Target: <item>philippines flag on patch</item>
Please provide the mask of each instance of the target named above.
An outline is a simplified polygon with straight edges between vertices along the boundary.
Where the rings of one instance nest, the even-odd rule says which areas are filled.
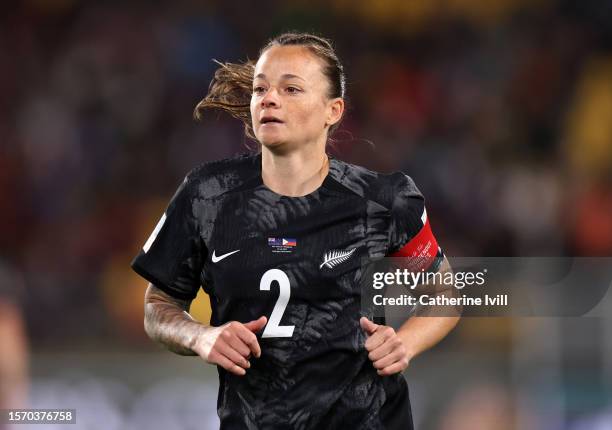
[[[293,238],[283,238],[282,241],[282,245],[285,246],[297,246],[297,240]]]

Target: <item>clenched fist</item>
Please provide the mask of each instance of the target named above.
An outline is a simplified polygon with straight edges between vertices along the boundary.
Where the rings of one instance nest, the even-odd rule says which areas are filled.
[[[373,366],[377,369],[377,373],[382,376],[391,375],[402,371],[408,367],[409,360],[406,348],[403,342],[392,327],[376,324],[365,317],[360,318],[360,326],[366,333],[368,337],[365,343],[365,348],[369,352],[368,357],[373,362]]]
[[[252,355],[258,359],[261,354],[261,349],[258,343],[255,333],[262,329],[267,323],[267,318],[263,316],[258,319],[245,323],[234,321],[229,322],[221,326],[215,327],[204,327],[202,332],[197,336],[191,349],[209,363],[218,365],[230,372],[241,376],[246,374],[246,370],[250,367],[249,359]]]

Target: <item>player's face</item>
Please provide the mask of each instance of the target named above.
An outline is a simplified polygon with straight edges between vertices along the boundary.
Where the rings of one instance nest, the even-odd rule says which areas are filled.
[[[342,99],[329,99],[329,83],[322,71],[322,61],[304,46],[275,46],[265,51],[258,61],[255,68],[252,95],[250,107],[253,127],[255,135],[261,144],[267,147],[278,147],[282,145],[289,147],[315,142],[326,142],[328,126],[338,121],[342,113],[343,105]]]

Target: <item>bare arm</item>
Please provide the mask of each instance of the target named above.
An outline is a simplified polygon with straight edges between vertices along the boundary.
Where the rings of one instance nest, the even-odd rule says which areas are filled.
[[[436,308],[435,306],[430,306],[423,308],[417,308],[417,315],[411,317],[398,329],[397,333],[405,345],[408,361],[426,350],[432,347],[445,337],[458,323],[462,309],[459,305],[453,308],[446,306]],[[432,292],[432,286],[425,287],[424,290],[417,290],[417,293],[423,293],[427,292],[430,296],[442,296],[453,297],[457,295],[457,290],[452,286],[438,286],[437,284]],[[445,256],[439,270],[440,273],[444,274],[452,271],[449,262]]]
[[[171,351],[181,355],[191,356],[198,355],[192,349],[198,337],[204,332],[205,326],[192,318],[188,313],[192,301],[178,299],[169,295],[150,283],[145,293],[144,329],[151,339],[163,345]]]
[[[17,408],[27,408],[27,397],[29,382],[29,354],[27,342],[27,335],[21,310],[17,305],[5,300],[0,295],[0,343],[2,350],[0,357],[0,409]]]
[[[391,326],[377,325],[363,316],[360,322],[361,326],[369,335],[365,345],[370,359],[380,375],[390,375],[404,370],[409,364],[410,360],[419,354],[435,345],[449,333],[456,325],[460,317],[461,307],[444,307],[428,306],[417,308],[417,315],[410,317],[396,332]],[[457,296],[457,290],[453,286],[437,285],[422,285],[417,288],[416,294],[422,294],[426,293],[432,296],[442,295],[449,297]],[[439,270],[442,275],[452,270],[445,256]]]
[[[244,375],[251,364],[248,360],[251,356],[260,357],[261,351],[255,333],[265,326],[267,319],[263,316],[258,319],[243,324],[236,321],[232,321],[217,327],[202,324],[191,317],[188,313],[191,301],[177,299],[167,294],[153,284],[149,284],[145,294],[145,315],[144,322],[145,330],[149,337],[165,346],[171,351],[181,355],[193,356],[198,355],[208,363],[216,364],[237,375]]]

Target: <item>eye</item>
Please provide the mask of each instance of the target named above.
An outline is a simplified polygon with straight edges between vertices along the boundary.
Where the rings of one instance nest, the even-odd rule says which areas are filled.
[[[299,88],[291,86],[290,86],[286,88],[286,91],[291,94],[295,94],[301,91]]]
[[[259,95],[264,93],[265,92],[265,88],[262,86],[255,86],[253,89],[253,93]]]

